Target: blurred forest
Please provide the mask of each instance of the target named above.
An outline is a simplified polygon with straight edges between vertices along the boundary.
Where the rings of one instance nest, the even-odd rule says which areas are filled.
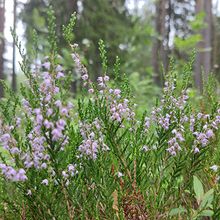
[[[60,49],[61,47],[60,55],[65,58],[63,65],[67,66],[72,73],[72,90],[75,97],[80,91],[80,77],[75,70],[69,54],[69,47],[65,42],[62,35],[62,25],[67,23],[72,13],[76,11],[77,17],[76,27],[73,31],[73,42],[78,44],[82,52],[83,61],[88,68],[90,76],[94,79],[100,74],[101,68],[99,53],[98,42],[101,38],[106,44],[108,51],[109,65],[113,67],[117,56],[119,56],[121,65],[122,72],[126,74],[141,103],[145,102],[153,96],[159,95],[164,79],[164,74],[168,71],[170,58],[174,57],[177,67],[177,74],[181,75],[183,71],[183,65],[189,58],[194,48],[196,48],[196,54],[194,68],[194,77],[195,86],[201,93],[203,89],[203,80],[207,79],[208,74],[213,73],[220,79],[220,12],[219,1],[205,0],[116,0],[27,0],[26,3],[16,0],[10,0],[14,7],[14,26],[13,28],[16,32],[16,25],[19,19],[23,22],[25,30],[26,48],[28,55],[35,54],[37,49],[37,56],[32,56],[33,63],[45,56],[45,51],[49,50],[47,43],[44,39],[48,32],[47,25],[47,9],[51,5],[55,11],[57,20],[57,37]],[[17,86],[22,78],[22,73],[16,73],[15,64],[15,42],[13,43],[12,68],[9,72],[5,71],[4,59],[8,59],[4,55],[6,36],[3,35],[5,23],[5,0],[0,0],[0,30],[1,34],[0,55],[0,79],[6,79],[11,85],[13,90],[17,91]],[[38,35],[37,47],[33,39],[35,35],[34,29]],[[1,85],[0,90],[0,96],[3,97],[4,93]],[[108,70],[110,76],[113,74],[113,68]],[[21,8],[20,12],[16,13],[19,6]]]

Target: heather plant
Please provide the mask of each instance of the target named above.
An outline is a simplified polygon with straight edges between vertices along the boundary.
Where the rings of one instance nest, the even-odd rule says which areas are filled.
[[[140,116],[136,114],[136,106],[128,78],[120,74],[120,62],[118,57],[114,66],[115,80],[110,78],[107,55],[104,42],[100,41],[99,45],[102,68],[102,74],[98,77],[96,82],[92,81],[89,73],[78,52],[79,48],[76,44],[72,44],[71,31],[75,23],[75,15],[64,29],[64,37],[70,45],[72,61],[77,71],[81,76],[82,94],[75,103],[72,99],[69,90],[71,77],[65,68],[56,43],[55,20],[52,9],[48,14],[50,20],[48,38],[50,45],[50,54],[39,64],[31,65],[17,40],[17,44],[23,58],[21,68],[28,80],[21,87],[21,93],[19,97],[7,88],[8,94],[6,98],[1,100],[0,127],[0,155],[1,159],[0,168],[1,175],[0,188],[0,216],[5,219],[201,219],[206,216],[217,220],[220,216],[219,183],[219,141],[220,109],[218,100],[213,98],[209,105],[209,111],[194,104],[189,95],[191,84],[190,76],[193,58],[185,67],[183,80],[178,80],[174,66],[172,61],[170,67],[170,72],[166,74],[162,98],[156,104],[150,114],[146,113],[149,109]],[[215,96],[208,83],[207,88],[209,96]],[[118,82],[118,76],[122,79]]]

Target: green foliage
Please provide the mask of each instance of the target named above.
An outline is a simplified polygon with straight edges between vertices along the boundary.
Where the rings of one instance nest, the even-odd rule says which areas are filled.
[[[100,55],[102,63],[102,66],[103,74],[107,74],[107,68],[108,64],[107,63],[106,50],[103,40],[100,40],[99,43],[99,47]]]
[[[188,37],[184,39],[178,38],[177,36],[174,40],[174,43],[177,49],[179,49],[181,51],[187,50],[192,48],[195,47],[198,42],[202,40],[202,38],[200,34],[195,34],[193,35]]]
[[[55,13],[51,6],[47,12],[48,19],[47,17],[48,25],[48,41],[50,44],[50,49],[51,55],[55,57],[57,52],[57,43],[56,26],[56,22]]]
[[[204,194],[204,190],[202,184],[199,179],[195,176],[194,175],[193,180],[194,189],[196,196],[197,202],[199,203],[201,202],[201,198],[202,198]]]
[[[5,86],[8,93],[5,99],[0,100],[0,148],[5,150],[0,152],[1,167],[0,192],[0,217],[4,219],[146,219],[201,219],[206,216],[218,219],[220,215],[219,167],[220,163],[219,150],[219,132],[218,128],[220,113],[219,101],[215,98],[216,90],[212,86],[216,82],[210,77],[206,85],[207,96],[201,96],[198,103],[193,92],[191,76],[195,53],[193,53],[189,62],[185,64],[181,75],[176,67],[175,59],[171,59],[168,73],[164,75],[165,83],[161,101],[157,101],[155,106],[151,112],[145,102],[154,103],[154,94],[160,92],[158,88],[152,87],[152,81],[151,70],[145,70],[131,71],[129,77],[122,68],[123,63],[117,56],[112,66],[103,40],[99,41],[99,47],[102,69],[102,76],[98,79],[98,84],[93,82],[84,64],[89,64],[78,52],[76,44],[72,48],[72,59],[68,50],[63,50],[63,58],[58,57],[58,47],[54,12],[50,9],[48,13],[49,59],[49,66],[39,67],[36,75],[32,70],[28,56],[24,53],[15,33],[13,35],[22,57],[21,68],[27,79],[28,84],[22,84],[19,98]],[[81,86],[85,92],[79,95],[75,101],[71,99],[69,89],[71,76],[70,67],[75,68],[83,82]],[[63,28],[65,38],[68,43],[72,43],[72,29],[75,23],[75,18],[73,14],[68,25]],[[37,47],[38,35],[34,32],[34,47]],[[207,108],[203,107],[207,99],[211,100]],[[13,153],[14,147],[18,148],[19,153]],[[109,73],[116,78],[108,77]],[[136,108],[135,102],[141,106]],[[214,164],[218,164],[214,168],[210,169]],[[74,172],[70,172],[70,164]],[[66,73],[60,76],[60,72]],[[98,60],[99,56],[93,59]]]
[[[205,25],[204,23],[205,13],[203,12],[199,12],[201,13],[197,13],[194,18],[189,24],[192,29],[192,30],[196,31],[200,31],[201,29],[205,28],[206,23]]]
[[[74,39],[73,30],[73,29],[75,25],[76,19],[76,13],[73,13],[71,16],[69,23],[68,22],[67,26],[64,26],[63,24],[63,35],[65,40],[66,40],[70,45],[73,39]]]

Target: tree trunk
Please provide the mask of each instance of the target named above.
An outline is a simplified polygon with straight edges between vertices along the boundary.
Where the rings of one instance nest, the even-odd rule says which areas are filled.
[[[15,93],[17,90],[16,75],[16,52],[15,39],[13,39],[13,58],[12,73],[12,89]],[[17,15],[16,11],[17,5],[17,0],[14,0],[14,7],[13,11],[14,15],[13,15],[14,17],[14,19],[13,28],[16,33],[16,29]]]
[[[195,64],[195,84],[198,89],[202,92],[203,84],[203,71],[204,73],[204,79],[207,79],[208,75],[211,70],[211,66],[212,66],[211,62],[212,58],[211,56],[212,52],[212,6],[212,0],[196,0],[196,13],[205,12],[205,19],[204,17],[205,26],[201,31],[202,40],[198,43],[197,48],[198,51]]]
[[[169,32],[168,34],[169,30],[169,25],[167,25],[166,18],[169,6],[169,1],[167,0],[158,0],[156,3],[156,11],[155,26],[155,30],[157,35],[155,39],[154,40],[152,51],[152,63],[154,75],[154,79],[156,83],[160,86],[161,86],[162,82],[161,75],[162,75],[160,66],[162,62],[162,64],[165,71],[167,71],[168,67],[168,44],[169,38],[168,40]]]
[[[0,45],[0,80],[4,80],[4,56],[3,58],[4,50],[4,43],[5,45],[4,38],[4,31],[5,15],[5,0],[0,0],[0,32],[2,36],[1,38]],[[4,96],[4,91],[2,86],[0,83],[0,98]]]

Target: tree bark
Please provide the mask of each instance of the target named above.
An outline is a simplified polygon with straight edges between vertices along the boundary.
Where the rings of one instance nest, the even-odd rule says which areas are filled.
[[[167,71],[168,67],[168,53],[169,29],[169,25],[167,25],[166,18],[169,6],[169,1],[167,0],[158,0],[156,3],[156,11],[155,26],[155,30],[157,35],[154,40],[152,51],[152,63],[154,75],[154,79],[156,83],[161,87],[162,81],[161,77],[162,75],[160,66],[162,62],[162,64],[165,71]]]
[[[17,91],[17,87],[16,74],[16,52],[15,39],[13,39],[13,59],[12,63],[13,61],[12,68],[12,89],[15,93]],[[13,28],[16,33],[17,14],[16,12],[17,6],[17,0],[14,0],[14,6],[13,13],[14,19]]]
[[[0,47],[0,80],[4,80],[4,56],[3,58],[4,52],[4,48],[5,44],[4,39],[4,31],[5,15],[5,0],[0,0],[0,32],[2,36],[1,38]],[[4,96],[4,91],[2,86],[0,83],[0,98]]]
[[[201,31],[202,40],[197,44],[197,49],[198,51],[195,64],[195,84],[201,93],[203,89],[203,72],[204,74],[204,79],[206,80],[210,71],[211,71],[212,65],[211,63],[212,59],[212,55],[211,57],[212,51],[212,0],[196,0],[196,14],[200,13],[201,12],[205,12],[204,23],[205,21],[205,26]]]

